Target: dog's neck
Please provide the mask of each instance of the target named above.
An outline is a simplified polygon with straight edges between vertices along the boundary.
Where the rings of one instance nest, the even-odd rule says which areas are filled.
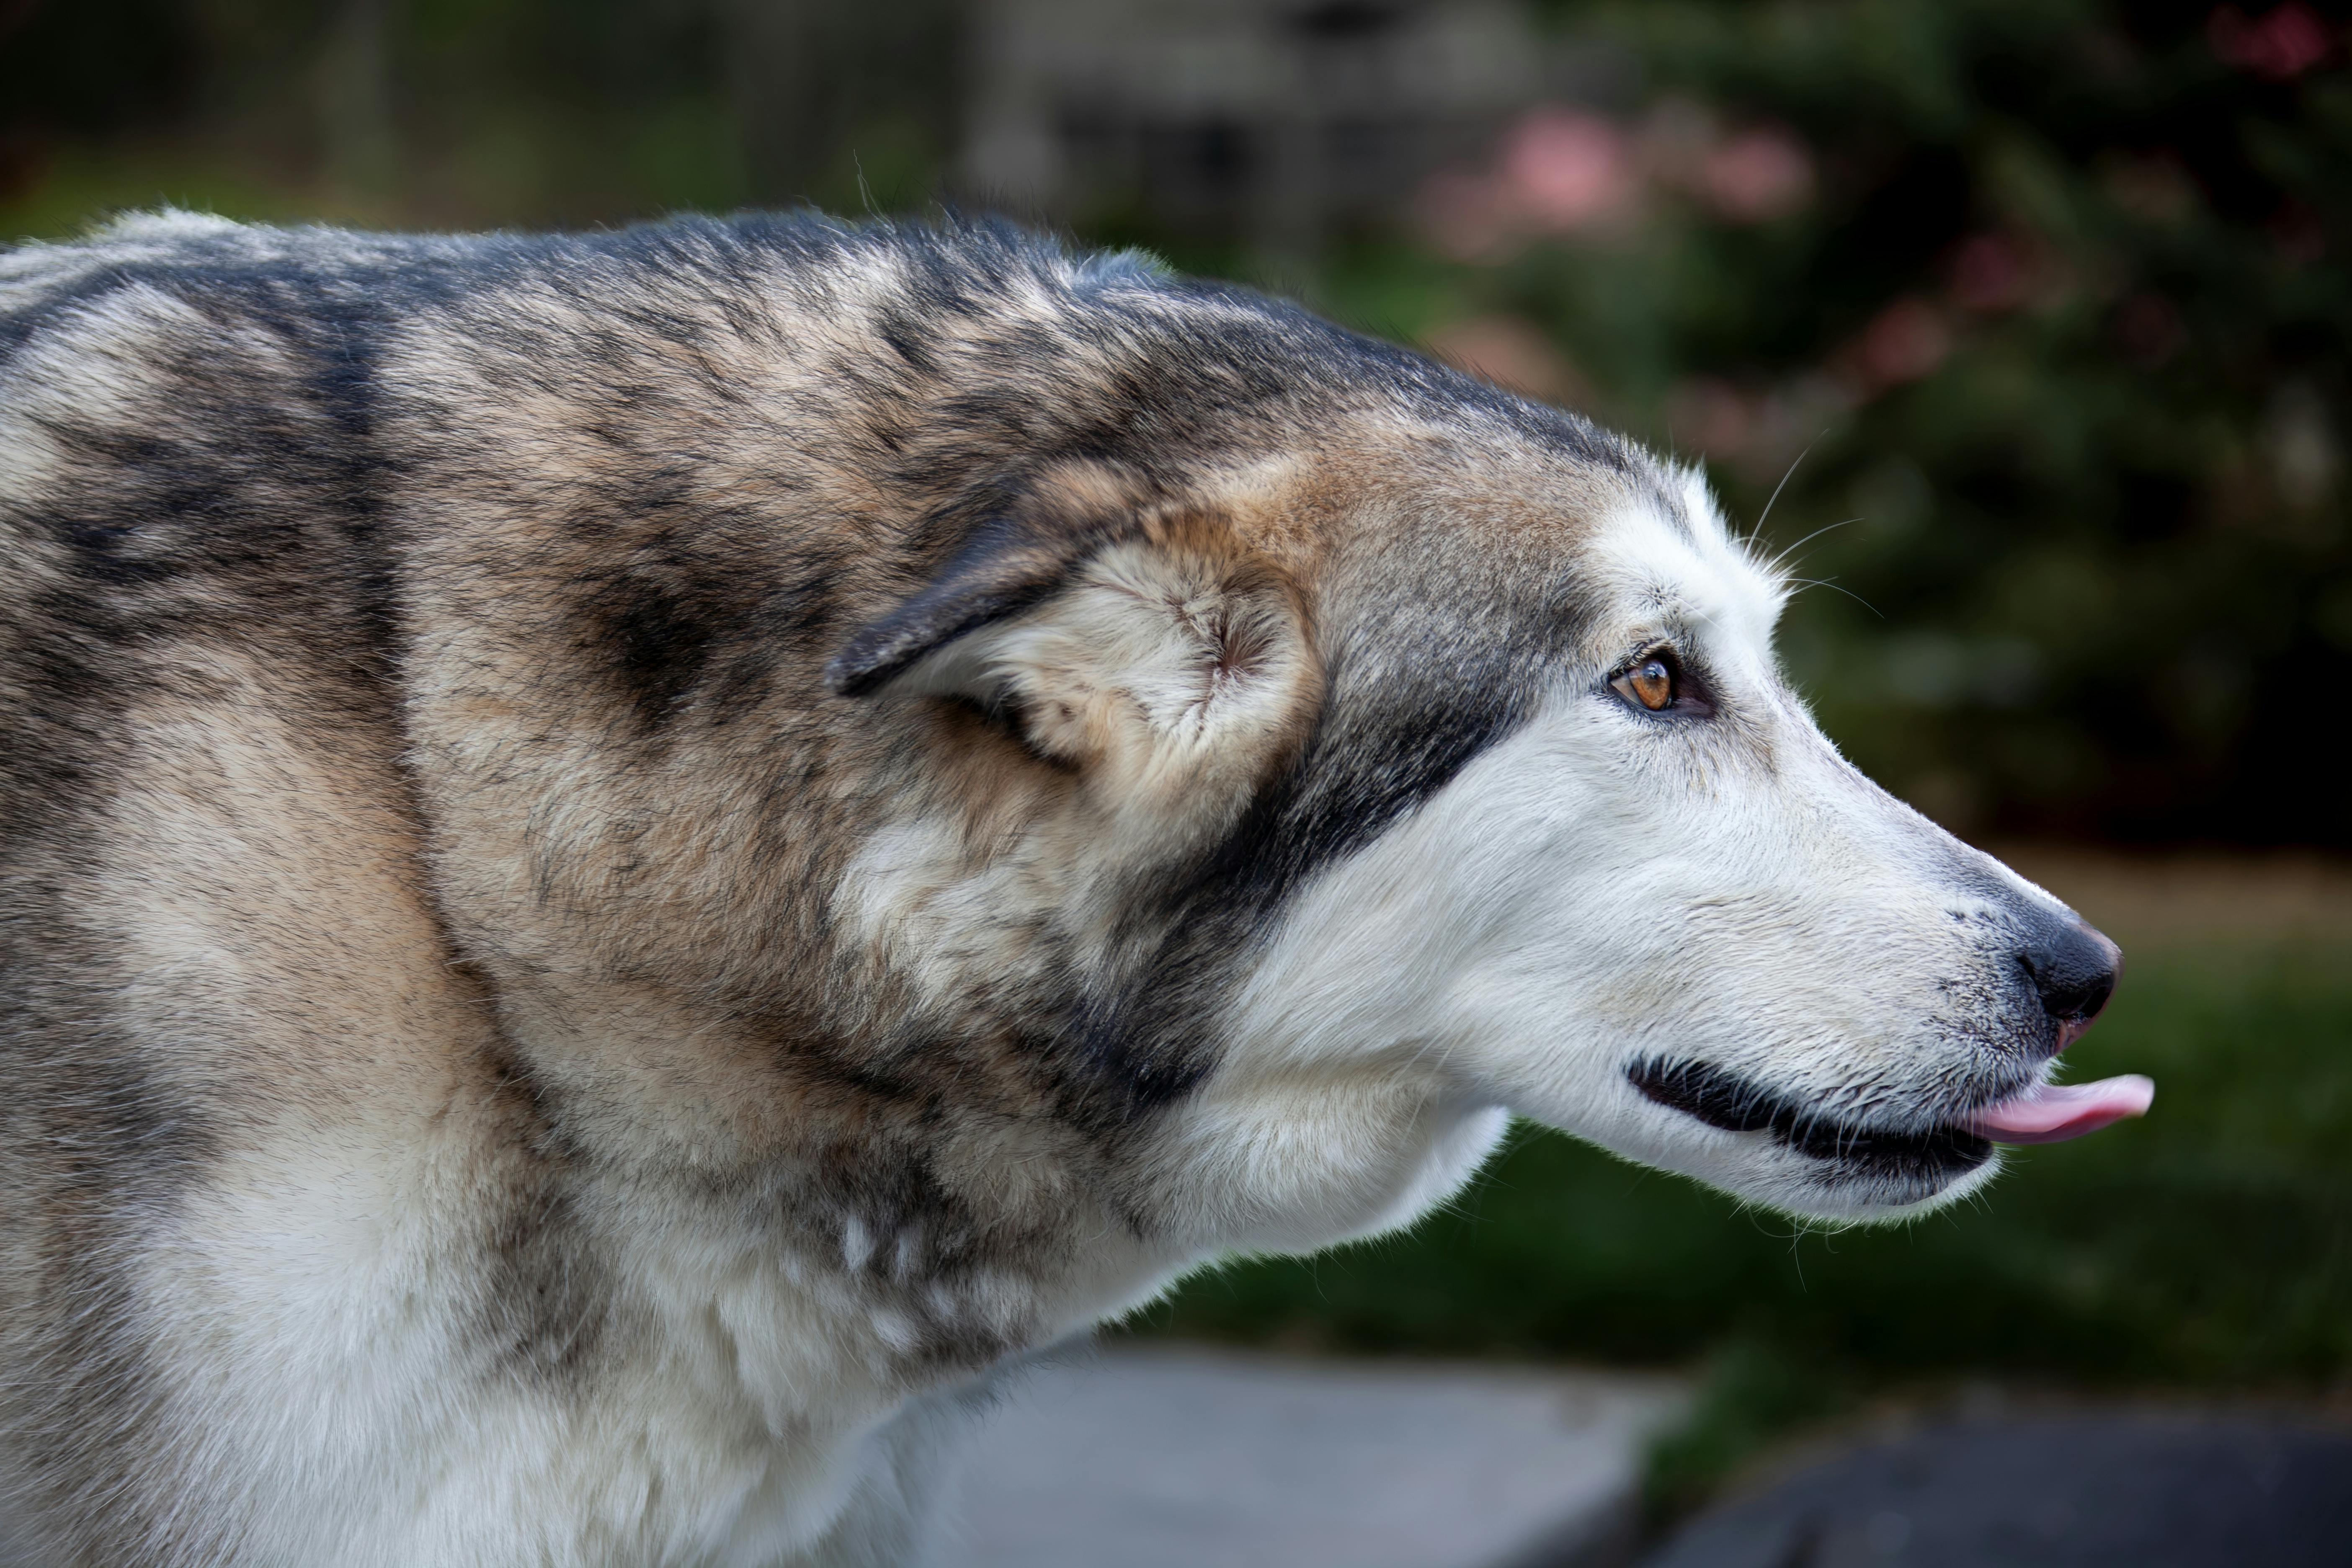
[[[506,1059],[485,1064],[481,1155],[511,1173],[496,1184],[530,1195],[481,1238],[497,1255],[488,1315],[499,1363],[582,1450],[575,1462],[625,1468],[627,1453],[669,1455],[658,1512],[706,1521],[711,1562],[826,1562],[826,1532],[900,1527],[892,1512],[913,1505],[871,1497],[906,1443],[926,1441],[940,1401],[1007,1360],[1066,1337],[1152,1294],[1197,1255],[1120,1211],[1098,1157],[1054,1122],[902,1104],[881,1084],[825,1080],[780,1050],[767,1021],[578,977],[488,984]],[[719,1076],[762,1060],[766,1095],[727,1094]]]

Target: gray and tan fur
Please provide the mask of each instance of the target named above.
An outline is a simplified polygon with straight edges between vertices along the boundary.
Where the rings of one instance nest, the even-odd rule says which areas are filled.
[[[1515,1111],[1801,1213],[1898,1213],[1979,1182],[1995,1162],[1955,1120],[2039,1079],[2059,1037],[2052,965],[2090,962],[2056,903],[1882,796],[1834,755],[1772,668],[1779,584],[1725,530],[1697,479],[1598,429],[1263,300],[982,226],[934,230],[751,217],[570,237],[425,238],[257,228],[170,213],[0,255],[0,1482],[37,1563],[98,1566],[891,1563],[919,1552],[929,1461],[978,1373],[1125,1309],[1232,1247],[1311,1247],[1406,1221],[1466,1179]],[[1675,666],[1671,708],[1630,705],[1611,679],[1653,653]]]

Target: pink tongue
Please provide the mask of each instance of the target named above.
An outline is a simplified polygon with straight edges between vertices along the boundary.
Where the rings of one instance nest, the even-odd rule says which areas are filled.
[[[2080,1085],[2042,1085],[1977,1112],[1965,1124],[1975,1132],[1995,1142],[2015,1144],[2054,1142],[2087,1134],[2125,1118],[2143,1115],[2155,1098],[2152,1079],[2140,1075],[2126,1075]]]

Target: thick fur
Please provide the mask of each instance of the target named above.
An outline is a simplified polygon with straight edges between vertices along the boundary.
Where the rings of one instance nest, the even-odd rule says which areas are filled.
[[[1725,530],[1700,482],[1612,436],[1260,299],[982,226],[937,231],[761,217],[567,237],[413,238],[253,228],[171,213],[0,256],[0,692],[6,1097],[0,1100],[0,1476],[34,1562],[96,1566],[887,1563],[920,1552],[927,1468],[990,1369],[1130,1306],[1230,1248],[1309,1247],[1408,1221],[1469,1175],[1514,1111],[1800,1213],[1893,1214],[1963,1191],[1994,1163],[1952,1121],[2037,1079],[2055,1037],[2025,957],[2065,912],[1876,791],[1836,757],[1773,668],[1779,583]],[[1669,648],[1689,699],[1652,714],[1611,687],[1622,664]]]

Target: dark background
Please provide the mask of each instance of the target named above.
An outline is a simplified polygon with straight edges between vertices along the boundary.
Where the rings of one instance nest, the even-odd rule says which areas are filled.
[[[1894,1231],[1810,1232],[1559,1139],[1528,1134],[1463,1204],[1401,1239],[1312,1260],[1242,1263],[1194,1281],[1139,1327],[1308,1349],[1608,1360],[1703,1368],[1698,1411],[1654,1457],[1659,1507],[1687,1505],[1773,1435],[1869,1405],[1997,1384],[2037,1397],[2099,1391],[2352,1405],[2352,873],[2338,710],[2352,681],[2347,330],[2352,315],[2352,60],[2339,8],[2053,0],[1763,0],[1750,4],[1357,0],[0,0],[0,237],[69,236],[114,209],[173,202],[251,217],[439,227],[621,224],[675,211],[810,202],[854,215],[988,206],[1266,286],[1706,462],[1737,522],[1786,551],[1802,580],[1780,647],[1832,735],[1867,771],[1958,831],[1998,847],[2125,942],[2132,973],[2076,1068],[2155,1074],[2160,1100],[2147,1121],[2023,1156],[1982,1201]]]
[[[1359,326],[1420,342],[1706,461],[1742,521],[1787,477],[1765,537],[1804,543],[1784,651],[1836,738],[1874,774],[1964,833],[2347,847],[2352,825],[2329,737],[2352,665],[2352,546],[2346,531],[2344,336],[2352,310],[2352,88],[2341,15],[2315,7],[1981,0],[1601,5],[1368,0],[0,0],[0,235],[67,235],[110,208],[176,201],[246,215],[437,226],[617,224],[681,209],[812,202],[848,213],[987,205],[1301,294]]]

